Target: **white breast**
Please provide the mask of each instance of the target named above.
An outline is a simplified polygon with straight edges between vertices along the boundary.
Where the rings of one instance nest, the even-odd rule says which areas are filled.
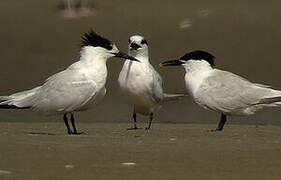
[[[153,78],[151,74],[151,71],[147,68],[150,68],[144,63],[140,63],[128,61],[126,61],[120,73],[118,81],[121,89],[127,101],[135,107],[136,111],[138,111],[141,113],[146,114],[155,106],[155,102],[153,101],[151,85]]]

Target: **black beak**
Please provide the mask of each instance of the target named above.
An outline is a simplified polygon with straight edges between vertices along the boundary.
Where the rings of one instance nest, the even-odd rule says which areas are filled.
[[[119,57],[124,59],[128,59],[133,61],[137,61],[140,62],[140,61],[133,57],[128,55],[127,54],[122,52],[117,52],[119,53],[112,53],[116,56],[114,57]]]
[[[141,48],[141,46],[133,42],[130,44],[130,50],[139,50],[137,49]]]
[[[177,59],[179,60],[173,60],[165,61],[159,64],[161,67],[164,66],[179,66],[185,63],[184,61]]]

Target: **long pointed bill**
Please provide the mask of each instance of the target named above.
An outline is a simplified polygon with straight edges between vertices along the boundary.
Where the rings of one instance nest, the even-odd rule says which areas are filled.
[[[127,54],[122,52],[117,52],[119,53],[112,53],[116,56],[114,57],[119,57],[124,59],[128,59],[133,61],[137,61],[140,62],[140,61],[133,57],[128,55]]]
[[[185,61],[182,61],[178,59],[179,60],[173,60],[165,61],[159,64],[161,67],[166,66],[179,66],[185,63],[183,62]]]

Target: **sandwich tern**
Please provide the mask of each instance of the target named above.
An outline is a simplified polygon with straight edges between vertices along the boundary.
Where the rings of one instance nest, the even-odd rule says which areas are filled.
[[[136,112],[145,115],[149,115],[149,121],[148,126],[145,128],[150,130],[154,112],[158,110],[161,106],[163,102],[171,100],[176,100],[186,95],[181,94],[167,94],[163,92],[163,82],[161,77],[149,62],[149,58],[148,45],[147,41],[142,36],[138,35],[134,35],[129,38],[129,52],[128,54],[139,60],[142,63],[135,63],[131,61],[127,60],[125,61],[122,69],[119,75],[118,82],[121,89],[128,102],[134,107],[133,113],[134,127],[129,129],[137,129],[136,118]]]
[[[30,109],[48,115],[57,115],[62,114],[64,122],[66,126],[68,134],[79,134],[76,129],[74,121],[74,117],[73,113],[76,111],[82,111],[88,109],[99,102],[106,94],[105,86],[107,77],[107,70],[106,63],[109,58],[114,57],[118,57],[135,61],[139,61],[137,59],[119,51],[114,43],[90,30],[90,31],[82,36],[80,55],[80,59],[61,72],[53,75],[46,80],[43,85],[33,88],[33,89],[20,92],[7,96],[0,96],[0,108],[5,109]],[[70,120],[72,125],[73,131],[70,128],[67,117],[70,113]]]
[[[272,89],[268,86],[251,82],[244,78],[230,72],[221,70],[214,68],[214,56],[207,52],[199,50],[196,50],[188,53],[176,60],[165,61],[160,64],[162,66],[177,66],[182,65],[185,70],[185,83],[187,90],[196,103],[203,108],[221,113],[221,118],[216,131],[222,131],[228,116],[236,116],[251,115],[262,108],[271,107],[281,107],[281,91]]]

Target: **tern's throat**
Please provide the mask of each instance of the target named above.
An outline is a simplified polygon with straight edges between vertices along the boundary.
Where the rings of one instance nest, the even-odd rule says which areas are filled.
[[[149,56],[148,51],[129,51],[129,55],[133,56],[134,57],[143,63],[149,63]]]

